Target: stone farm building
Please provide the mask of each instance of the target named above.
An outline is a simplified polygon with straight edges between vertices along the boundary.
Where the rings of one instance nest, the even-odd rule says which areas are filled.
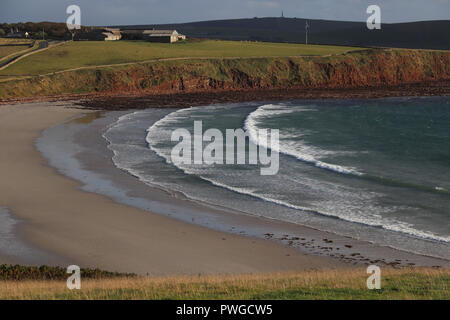
[[[185,40],[186,36],[178,33],[176,30],[142,30],[138,29],[134,30],[128,29],[123,29],[123,30],[112,28],[99,28],[86,32],[76,34],[74,40],[101,41],[111,41],[124,39],[125,40],[146,40],[152,42],[168,43],[172,43],[176,42],[180,40]]]
[[[28,33],[23,31],[19,31],[17,27],[15,29],[11,28],[11,31],[4,37],[9,38],[26,38],[28,34]]]
[[[94,29],[89,32],[76,33],[74,39],[74,40],[83,41],[114,41],[122,39],[122,35],[120,31],[120,29],[108,28],[97,28],[99,29]]]
[[[122,36],[123,34],[123,39],[132,40],[146,40],[152,42],[168,43],[172,43],[176,42],[180,40],[185,40],[186,36],[178,33],[176,30],[158,30],[152,29],[154,30],[121,30]]]

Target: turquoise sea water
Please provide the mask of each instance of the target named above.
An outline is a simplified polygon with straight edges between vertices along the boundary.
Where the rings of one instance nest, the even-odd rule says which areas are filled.
[[[348,101],[297,101],[289,102],[210,106],[171,111],[144,110],[121,117],[104,135],[114,153],[114,163],[149,184],[180,192],[193,199],[218,205],[269,218],[307,225],[412,251],[449,258],[450,228],[450,97],[434,97]],[[175,165],[170,162],[171,151],[176,143],[171,141],[171,133],[180,127],[192,131],[195,120],[203,120],[203,129],[216,128],[220,130],[243,128],[249,131],[251,143],[260,144],[254,133],[259,129],[280,129],[280,170],[276,176],[261,176],[259,165]]]

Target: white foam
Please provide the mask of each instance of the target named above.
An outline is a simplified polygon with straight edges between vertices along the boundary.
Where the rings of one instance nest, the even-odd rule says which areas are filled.
[[[336,218],[348,222],[361,224],[410,235],[420,238],[443,242],[450,243],[450,237],[439,236],[431,232],[416,229],[413,225],[385,217],[375,214],[363,214],[357,210],[350,212],[347,210],[337,210],[332,200],[328,205],[322,201],[320,205],[320,211],[310,207],[304,207],[290,203],[273,197],[273,195],[259,193],[254,189],[229,185],[203,175],[201,168],[177,165],[176,167],[186,174],[195,176],[215,186],[220,187],[241,194],[293,209]],[[168,142],[164,139],[170,139],[171,126],[181,120],[185,120],[189,115],[190,112],[199,108],[190,108],[176,111],[167,115],[148,128],[146,139],[149,148],[169,163],[170,163],[170,148],[159,148],[155,146],[160,141]],[[306,145],[303,152],[300,156],[297,149],[290,151],[285,145],[281,152],[292,152],[292,155],[303,161],[310,162],[319,167],[338,172],[348,174],[360,174],[359,172],[355,173],[353,169],[321,162],[308,153],[318,154],[318,151],[312,149],[308,150]],[[259,129],[258,124],[261,119],[261,112],[265,118],[276,111],[276,114],[287,114],[294,111],[280,109],[280,106],[268,105],[258,109],[247,117],[245,125],[246,129],[250,131],[250,137],[255,137],[255,130]],[[113,160],[116,166],[128,172],[142,181],[153,185],[156,181],[148,181],[149,177],[144,176],[143,173],[132,169],[126,161],[119,161],[118,151],[111,142],[107,138],[107,133],[103,136],[108,140],[110,149],[114,152]],[[123,125],[124,120],[132,120],[138,112],[120,117],[118,121],[109,128]],[[258,110],[261,110],[258,116]],[[259,141],[253,141],[255,144]]]
[[[319,149],[314,147],[308,146],[299,140],[295,141],[295,144],[287,141],[289,137],[293,138],[292,134],[283,135],[282,129],[280,129],[280,136],[281,138],[279,146],[276,151],[280,153],[292,156],[298,159],[298,160],[312,164],[317,167],[343,174],[351,174],[360,176],[364,174],[356,170],[358,169],[329,163],[316,159],[320,155],[326,155],[334,152]],[[299,109],[298,107],[294,109],[290,107],[280,106],[270,104],[268,105],[264,105],[248,115],[244,127],[249,133],[250,138],[252,142],[262,147],[269,148],[267,141],[262,141],[258,139],[258,135],[257,133],[259,129],[267,129],[259,127],[262,120],[278,115],[295,112],[313,111],[314,109],[303,108]],[[283,108],[290,108],[292,110],[286,109]],[[301,133],[300,134],[296,137],[300,137]]]
[[[391,231],[397,232],[414,236],[419,238],[426,239],[448,243],[450,243],[450,237],[445,237],[439,236],[431,232],[415,229],[413,225],[392,219],[383,218],[378,216],[379,218],[360,215],[352,215],[351,217],[348,215],[331,213],[322,211],[313,210],[310,208],[294,205],[290,203],[276,199],[264,196],[260,194],[253,192],[253,190],[245,188],[232,187],[202,176],[198,176],[203,180],[207,181],[216,186],[224,188],[234,192],[250,196],[286,207],[307,212],[340,219],[347,222],[363,224],[367,226],[376,227]],[[190,170],[182,169],[185,174],[195,174],[195,172],[188,172]]]

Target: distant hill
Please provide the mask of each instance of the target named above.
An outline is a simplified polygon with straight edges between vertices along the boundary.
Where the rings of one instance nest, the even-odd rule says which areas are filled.
[[[327,44],[351,46],[368,46],[436,49],[450,49],[450,20],[387,24],[382,24],[382,30],[368,30],[365,22],[355,22],[320,20],[309,20],[310,30],[309,42],[313,44]],[[119,26],[123,28],[135,28],[144,29],[148,28],[167,29],[175,29],[189,37],[200,38],[210,38],[230,40],[240,40],[261,41],[305,43],[305,25],[306,19],[290,18],[254,18],[252,19],[242,19],[209,21],[175,24],[127,26]]]

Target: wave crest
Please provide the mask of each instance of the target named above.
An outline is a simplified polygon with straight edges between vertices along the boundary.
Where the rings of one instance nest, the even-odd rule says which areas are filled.
[[[273,150],[280,153],[294,157],[301,161],[312,164],[317,167],[342,174],[351,174],[359,176],[363,176],[363,173],[354,168],[328,163],[317,159],[318,155],[325,155],[333,152],[322,150],[308,146],[299,140],[292,144],[291,144],[285,140],[290,137],[282,134],[280,129],[280,142],[278,150]],[[306,108],[291,110],[287,109],[288,107],[269,104],[270,105],[263,105],[253,112],[249,114],[245,121],[244,127],[249,133],[250,139],[257,145],[267,148],[270,146],[264,141],[258,140],[258,130],[267,128],[260,127],[263,120],[269,118],[279,115],[295,112],[313,111],[315,110]]]

